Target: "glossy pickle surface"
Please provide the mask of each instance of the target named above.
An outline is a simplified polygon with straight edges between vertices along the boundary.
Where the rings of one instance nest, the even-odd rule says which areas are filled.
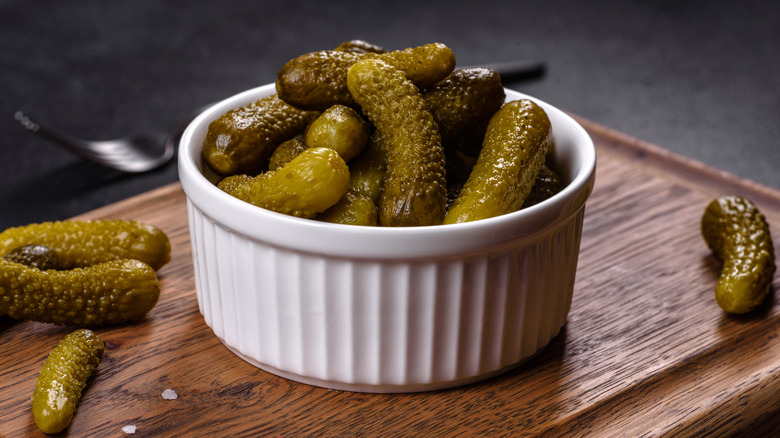
[[[366,116],[382,134],[384,145],[387,169],[379,205],[379,223],[383,226],[420,226],[441,224],[446,206],[446,189],[444,155],[437,126],[418,90],[402,71],[379,59],[368,58],[357,63],[350,68],[347,77],[348,88]]]
[[[32,397],[32,411],[36,424],[41,431],[48,434],[58,433],[65,429],[71,422],[84,389],[89,379],[93,375],[102,359],[105,347],[103,341],[94,333],[87,329],[79,329],[65,336],[49,354],[36,380],[35,388]]]
[[[543,109],[528,99],[522,99],[507,103],[493,115],[489,123],[478,159],[467,180],[444,219],[445,224],[468,222],[498,216],[519,210],[528,196],[539,172],[544,164],[546,154],[552,143],[552,129],[549,119]]]
[[[309,148],[302,152],[291,161],[278,170],[266,172],[254,177],[246,175],[237,175],[225,178],[217,186],[225,192],[248,203],[277,212],[303,218],[311,218],[337,203],[346,192],[349,182],[349,170],[347,165],[335,150],[327,148]]]
[[[17,248],[28,245],[42,245],[52,249],[58,254],[59,264],[58,269],[68,269],[88,266],[112,260],[135,259],[142,261],[155,269],[159,269],[170,261],[170,243],[166,234],[158,228],[135,220],[116,220],[68,221],[44,222],[9,228],[0,233],[0,254],[5,254]]]
[[[722,263],[722,269],[715,288],[715,297],[718,304],[725,312],[737,314],[748,313],[761,304],[769,293],[776,268],[774,248],[768,225],[764,216],[751,201],[740,196],[725,196],[714,199],[707,205],[701,219],[701,233],[706,243],[713,253]]]

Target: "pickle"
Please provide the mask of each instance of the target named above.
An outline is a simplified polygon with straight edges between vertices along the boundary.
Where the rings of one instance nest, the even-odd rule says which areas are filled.
[[[552,142],[551,124],[544,110],[529,100],[525,99],[507,103],[491,117],[486,133],[482,149],[471,173],[463,188],[446,215],[443,223],[448,224],[472,221],[502,215],[520,209],[530,192],[532,186],[544,162],[546,154]]]
[[[59,269],[68,269],[87,266],[111,260],[128,259],[137,259],[157,270],[170,261],[170,242],[164,232],[154,226],[135,221],[121,220],[95,220],[93,221],[55,221],[10,228],[0,233],[0,254],[5,254],[17,247],[29,245],[43,245],[57,252],[59,259]]]
[[[375,204],[378,204],[382,192],[386,170],[386,159],[381,132],[374,130],[364,151],[352,161],[350,168],[350,180],[348,189],[366,196],[370,198]]]
[[[349,168],[336,151],[328,148],[308,148],[276,172],[270,171],[254,177],[239,175],[228,177],[219,182],[218,187],[230,195],[257,206],[277,212],[303,218],[311,218],[337,203],[346,192],[349,181]]]
[[[262,170],[270,156],[279,144],[303,132],[306,126],[317,116],[316,112],[303,111],[287,104],[276,95],[271,95],[244,107],[228,111],[210,124],[202,148],[203,159],[216,174],[223,176],[238,174],[257,174]]]
[[[563,186],[560,176],[545,164],[541,169],[528,196],[522,206],[523,208],[531,206],[550,198],[561,190]]]
[[[377,209],[375,204],[369,197],[359,193],[351,191],[347,191],[340,201],[322,213],[316,216],[316,219],[325,222],[353,225],[373,226],[377,226]]]
[[[272,171],[277,170],[293,159],[303,151],[307,149],[307,145],[302,139],[295,137],[282,143],[275,149],[268,162],[268,170]]]
[[[477,156],[479,152],[489,119],[505,102],[505,92],[499,74],[493,70],[485,68],[457,69],[441,82],[422,92],[423,97],[438,126],[443,147],[462,151],[468,155]]]
[[[66,270],[50,270],[44,271],[0,258],[0,315],[4,314],[16,319],[31,320],[62,325],[93,326],[116,324],[139,319],[155,306],[159,297],[160,289],[156,272],[148,265],[140,261],[131,259],[109,261],[86,267]]]
[[[383,53],[369,53],[334,50],[324,50],[301,55],[287,62],[278,72],[276,82],[276,89],[280,98],[291,105],[302,109],[323,111],[332,106],[339,104],[352,107],[356,105],[347,87],[346,80],[347,72],[352,65],[365,58],[379,58],[402,70],[415,85],[421,88],[425,88],[438,82],[447,77],[455,68],[455,58],[453,52],[444,44],[434,43],[417,47]]]
[[[18,263],[41,270],[58,269],[60,265],[57,252],[50,248],[42,245],[26,245],[14,249],[1,257],[7,261]]]
[[[347,80],[349,90],[368,118],[382,134],[386,149],[387,171],[379,206],[379,223],[384,226],[412,226],[440,224],[444,215],[446,203],[446,189],[444,155],[437,127],[418,90],[402,71],[379,59],[367,58],[353,65],[349,70]]]
[[[384,53],[387,51],[381,47],[365,41],[361,40],[348,40],[350,41],[345,41],[340,44],[334,49],[337,51],[343,51],[363,53]]]
[[[359,114],[352,108],[342,105],[334,105],[323,112],[307,129],[305,135],[305,143],[308,148],[325,147],[336,150],[347,163],[362,152],[369,140],[371,133],[371,126],[363,120]]]
[[[36,382],[32,398],[32,412],[37,426],[43,433],[52,434],[60,432],[70,424],[83,391],[89,379],[93,375],[102,359],[105,347],[103,341],[94,333],[87,329],[79,329],[65,336],[51,352],[45,361]]]
[[[715,290],[716,303],[727,313],[741,314],[750,312],[763,302],[770,290],[776,268],[773,244],[768,225],[764,216],[751,201],[739,196],[723,196],[714,200],[706,207],[701,220],[701,230],[704,240],[715,256],[723,265]]]

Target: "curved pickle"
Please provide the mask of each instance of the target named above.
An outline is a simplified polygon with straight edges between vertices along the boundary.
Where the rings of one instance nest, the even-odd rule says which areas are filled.
[[[87,329],[79,329],[65,336],[51,352],[47,358],[38,376],[32,398],[32,411],[36,424],[41,431],[48,434],[58,433],[67,428],[71,422],[82,393],[89,379],[96,370],[103,357],[105,347],[103,341],[94,333]]]
[[[443,223],[448,224],[473,221],[498,216],[519,210],[528,196],[538,174],[544,163],[546,154],[552,142],[551,124],[544,110],[530,100],[524,99],[507,103],[493,115],[488,126],[482,149],[472,171],[463,188],[448,211]]]
[[[379,223],[383,226],[410,226],[439,225],[443,219],[446,205],[446,189],[444,155],[437,127],[416,87],[400,70],[379,59],[368,58],[355,64],[349,69],[347,80],[349,90],[368,118],[382,134],[386,157],[386,175],[379,205]]]
[[[706,207],[701,220],[701,230],[703,238],[716,257],[724,263],[715,290],[715,297],[718,304],[725,312],[736,314],[748,313],[757,307],[769,293],[776,268],[773,244],[766,219],[752,202],[740,196],[723,196],[714,200]]]

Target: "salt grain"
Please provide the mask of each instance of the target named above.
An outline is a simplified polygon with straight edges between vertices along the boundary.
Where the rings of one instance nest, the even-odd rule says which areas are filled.
[[[122,427],[122,431],[127,434],[134,434],[136,431],[136,426],[134,425],[129,425]]]
[[[167,389],[162,393],[162,397],[167,400],[173,400],[177,398],[178,396],[176,392],[171,389]]]

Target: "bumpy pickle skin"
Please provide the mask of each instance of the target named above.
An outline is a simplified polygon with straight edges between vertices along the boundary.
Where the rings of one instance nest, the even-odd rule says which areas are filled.
[[[55,269],[59,269],[60,264],[57,252],[50,248],[42,245],[26,245],[14,249],[2,256],[4,260],[21,264],[41,270]]]
[[[349,90],[368,118],[381,133],[384,141],[387,167],[383,190],[379,205],[379,223],[383,226],[423,226],[440,224],[444,215],[446,203],[446,189],[444,155],[437,127],[418,90],[402,71],[379,59],[368,58],[357,63],[348,71],[347,81]]]
[[[351,191],[347,191],[340,201],[322,213],[316,216],[317,220],[325,222],[349,225],[374,226],[378,225],[376,204],[369,197],[359,193]]]
[[[109,261],[86,267],[67,270],[49,270],[45,271],[0,259],[0,315],[7,315],[16,319],[87,327],[117,324],[140,319],[156,305],[160,294],[159,282],[155,270],[141,261],[129,259]]]
[[[59,256],[59,269],[69,269],[88,266],[112,260],[129,259],[137,259],[149,265],[155,269],[159,269],[170,261],[171,246],[167,235],[160,229],[151,225],[135,221],[125,220],[95,220],[91,221],[64,221],[46,222],[10,228],[0,233],[0,254],[5,254],[17,247],[29,245],[43,245],[56,251]]]
[[[336,150],[347,163],[361,153],[368,143],[371,133],[371,126],[352,108],[342,105],[334,105],[323,112],[307,129],[305,135],[305,143],[308,148],[324,147]]]
[[[280,213],[303,218],[312,218],[337,203],[346,192],[349,181],[349,168],[337,152],[328,148],[311,148],[304,151],[280,169],[276,171],[263,173],[255,177],[240,175],[232,176],[224,179],[217,185],[220,189],[237,198],[257,206]]]
[[[307,144],[300,138],[296,137],[282,143],[275,149],[268,162],[268,170],[273,171],[278,170],[297,156],[303,151],[307,149]]]
[[[453,51],[443,44],[435,43],[417,47],[383,53],[359,52],[335,50],[324,50],[301,55],[287,62],[277,73],[276,88],[279,98],[300,109],[323,111],[336,104],[354,107],[356,104],[346,85],[346,75],[350,67],[360,60],[367,58],[379,58],[402,70],[417,87],[424,88],[434,84],[445,78],[455,69],[455,59]]]
[[[715,290],[716,303],[726,312],[732,314],[742,314],[750,312],[760,305],[769,293],[776,268],[774,250],[768,224],[764,216],[750,200],[739,196],[723,196],[714,200],[706,207],[701,220],[701,232],[706,243],[713,253],[723,264]]]
[[[475,157],[478,155],[489,119],[505,102],[505,92],[500,76],[496,71],[485,68],[457,69],[445,79],[422,92],[423,97],[438,126],[444,148],[448,150],[458,150]]]
[[[274,94],[244,107],[228,111],[210,124],[202,148],[202,155],[209,168],[222,177],[237,174],[257,174],[262,170],[271,154],[279,144],[303,132],[306,126],[316,117],[318,113],[299,109],[289,105]]]
[[[533,184],[544,162],[546,154],[552,142],[551,124],[544,110],[530,100],[524,99],[507,103],[493,115],[487,129],[482,149],[472,171],[463,188],[448,211],[444,220],[445,224],[468,222],[498,216],[519,210],[530,193]]]
[[[37,426],[43,433],[52,434],[61,432],[71,423],[78,403],[90,377],[94,374],[102,359],[105,347],[103,341],[94,333],[87,329],[79,329],[65,336],[51,352],[44,363],[37,379],[32,398],[32,412]]]
[[[376,206],[379,202],[383,187],[386,171],[386,159],[381,132],[375,129],[371,136],[368,144],[362,153],[351,162],[350,167],[350,180],[348,189],[368,197],[373,201]]]

